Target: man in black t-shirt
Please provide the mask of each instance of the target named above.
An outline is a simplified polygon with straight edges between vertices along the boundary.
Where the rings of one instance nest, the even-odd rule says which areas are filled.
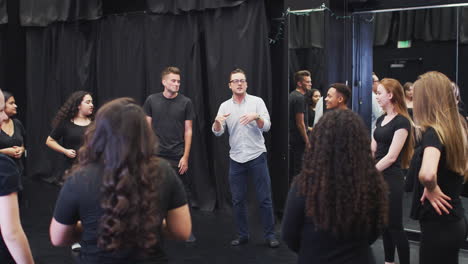
[[[191,195],[189,174],[187,173],[190,150],[192,141],[192,125],[195,115],[193,105],[190,99],[179,93],[180,83],[180,70],[176,67],[168,67],[162,71],[161,75],[164,91],[160,93],[156,93],[149,96],[144,103],[143,108],[146,113],[148,122],[152,127],[158,139],[158,146],[157,155],[168,160],[181,179],[183,183],[190,201],[193,202]]]
[[[291,162],[289,162],[290,168],[289,172],[290,178],[290,182],[292,181],[293,177],[300,173],[305,147],[309,145],[309,140],[307,134],[308,126],[307,128],[308,120],[308,104],[305,96],[312,86],[310,72],[306,70],[302,70],[295,73],[294,77],[296,85],[296,89],[289,94],[289,131],[290,139],[289,143],[290,153],[289,157]]]

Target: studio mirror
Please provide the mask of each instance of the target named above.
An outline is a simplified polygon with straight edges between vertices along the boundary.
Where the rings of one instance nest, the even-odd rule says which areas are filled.
[[[304,125],[309,130],[313,125],[316,101],[327,88],[324,82],[325,78],[325,54],[324,19],[325,5],[320,5],[316,6],[310,6],[309,9],[293,10],[289,10],[289,21],[288,26],[289,38],[289,90],[290,94],[289,99],[289,183],[299,172],[302,161],[301,157],[304,149],[304,141],[298,131],[294,107],[298,105],[294,101],[290,96],[301,96],[301,94],[294,90],[299,87],[294,77],[296,72],[305,70],[310,72],[310,82],[307,86],[307,92],[305,96],[306,111],[304,115]],[[304,79],[304,85],[306,80]]]
[[[462,58],[468,58],[468,8],[461,6],[454,6],[450,7],[432,7],[409,9],[397,9],[385,12],[379,11],[358,12],[353,14],[354,19],[360,19],[373,24],[373,47],[372,70],[379,79],[392,78],[399,80],[400,84],[412,83],[422,74],[429,71],[439,71],[446,75],[460,87],[460,98],[462,102],[467,100],[468,72],[468,61]],[[419,240],[420,229],[419,222],[409,218],[413,193],[407,191],[404,195],[403,204],[403,224],[410,240]],[[411,97],[411,84],[407,84],[407,105],[411,112],[412,108]],[[468,199],[462,198],[464,208],[468,208]],[[464,244],[466,250],[468,242]]]

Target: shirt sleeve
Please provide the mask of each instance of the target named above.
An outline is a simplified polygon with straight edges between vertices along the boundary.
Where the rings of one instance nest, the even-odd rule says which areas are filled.
[[[64,122],[61,122],[58,126],[51,131],[50,136],[52,138],[57,141],[63,138],[64,134]]]
[[[143,109],[147,116],[152,117],[152,113],[151,100],[152,102],[151,98],[151,94],[145,101],[143,105]]]
[[[316,111],[314,119],[314,126],[318,123],[319,119],[323,116],[323,97],[320,97],[319,101],[317,103],[316,107]]]
[[[166,187],[169,192],[167,203],[167,207],[166,207],[168,211],[174,209],[178,208],[186,204],[187,204],[187,197],[185,192],[184,187],[181,181],[174,171],[168,164],[164,165],[164,170],[166,174],[166,179],[167,183]]]
[[[304,223],[305,211],[305,201],[304,197],[299,197],[297,183],[294,183],[291,187],[288,196],[283,218],[282,223],[282,238],[283,240],[291,250],[297,253],[300,249],[301,236],[302,230]]]
[[[427,148],[428,147],[434,147],[438,149],[438,150],[442,152],[443,148],[443,145],[438,136],[435,130],[431,127],[427,129],[423,136],[422,143],[423,149]]]
[[[17,167],[14,161],[5,155],[0,154],[0,196],[6,196],[12,193],[19,192],[19,172]]]
[[[195,113],[193,104],[191,100],[189,98],[188,101],[186,105],[185,112],[185,120],[194,120],[195,118]]]
[[[294,113],[294,114],[301,113],[305,113],[305,96],[304,98],[300,98],[299,96],[295,98],[296,99],[292,101],[292,109]]]
[[[411,131],[411,125],[410,121],[406,118],[402,116],[396,116],[399,118],[396,120],[395,127],[395,131],[401,129],[406,129],[408,132],[409,134]]]
[[[224,133],[226,126],[226,122],[224,122],[224,123],[221,127],[220,131],[215,131],[214,128],[214,124],[213,122],[212,128],[212,132],[213,132],[215,136],[220,136]],[[223,102],[220,106],[220,107],[216,116],[222,115],[226,113],[224,113],[225,104]]]
[[[264,122],[263,128],[260,129],[264,132],[268,132],[269,131],[271,127],[271,123],[269,113],[266,106],[264,102],[260,97],[257,104],[257,112],[263,120]]]
[[[75,175],[69,178],[65,183],[60,192],[58,198],[56,202],[54,213],[54,219],[58,222],[65,225],[72,225],[76,224],[79,219],[79,196],[77,193],[77,187],[75,184],[76,181],[72,178],[77,176]]]

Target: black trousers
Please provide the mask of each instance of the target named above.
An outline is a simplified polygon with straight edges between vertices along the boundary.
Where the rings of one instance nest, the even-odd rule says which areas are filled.
[[[290,142],[289,147],[289,184],[291,184],[295,176],[297,176],[300,172],[302,168],[303,158],[305,150],[305,145],[303,141],[301,140],[295,140]]]
[[[178,166],[180,159],[180,158],[176,159],[172,159],[165,157],[161,157],[165,159],[166,159],[174,170],[181,180],[184,186],[185,192],[186,192],[189,205],[189,208],[193,207],[191,206],[197,207],[197,203],[194,200],[192,189],[192,183],[189,172],[190,172],[190,168],[183,174],[179,174],[179,170]]]
[[[421,239],[419,257],[421,264],[438,264],[442,263],[447,264],[458,264],[459,251],[467,235],[467,229],[466,220],[463,218],[458,221],[452,222],[420,221],[421,233]]]
[[[388,226],[384,231],[382,237],[384,246],[385,262],[394,262],[395,248],[397,249],[400,262],[400,264],[409,264],[410,258],[410,254],[409,243],[403,225],[403,204],[404,182],[404,177],[400,168],[391,167],[383,171],[384,178],[388,185],[390,193],[389,194],[389,221]]]

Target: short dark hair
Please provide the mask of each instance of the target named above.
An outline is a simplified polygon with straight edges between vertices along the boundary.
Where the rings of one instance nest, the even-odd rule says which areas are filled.
[[[341,94],[342,95],[344,99],[344,103],[346,104],[349,100],[351,97],[351,90],[346,84],[340,83],[335,83],[330,85],[331,88],[335,88],[337,92]]]
[[[232,72],[231,70],[230,77],[231,78],[233,74],[240,73],[244,74],[245,77],[246,75],[245,71],[240,68],[238,68],[234,69]]]
[[[170,67],[167,67],[162,71],[161,76],[162,80],[166,75],[173,73],[172,74],[180,75],[180,69],[176,67],[172,66],[168,66]]]
[[[296,85],[297,83],[297,82],[301,81],[305,78],[303,77],[311,77],[311,73],[309,71],[305,70],[300,70],[302,71],[297,71],[294,76],[294,80]]]

